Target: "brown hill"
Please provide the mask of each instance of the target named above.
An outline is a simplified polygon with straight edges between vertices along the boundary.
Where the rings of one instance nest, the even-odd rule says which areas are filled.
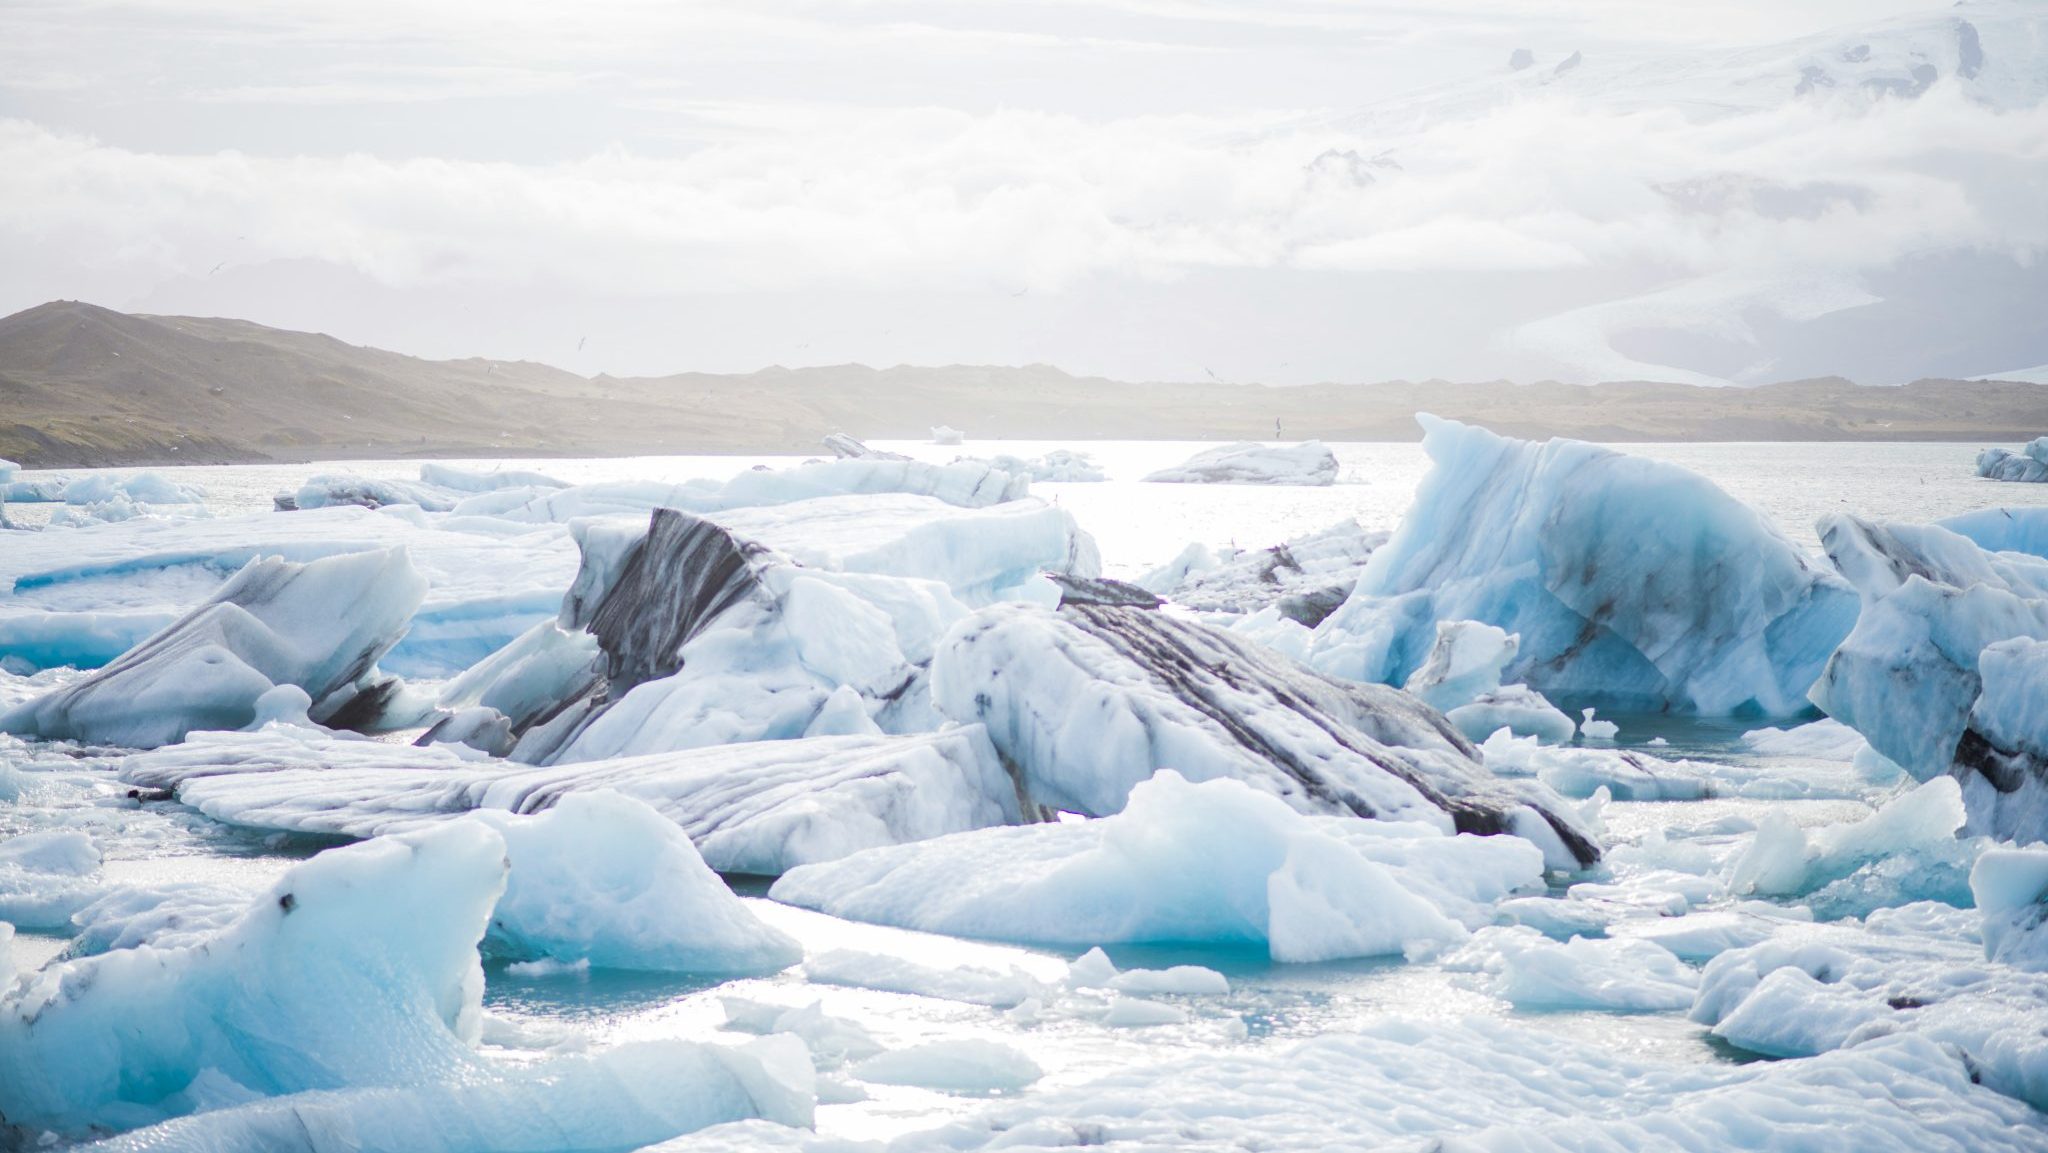
[[[1412,414],[1424,409],[1524,436],[1564,435],[1597,440],[1715,440],[1962,439],[2006,444],[2048,431],[2048,387],[2006,382],[1923,381],[1900,388],[1862,387],[1834,378],[1740,390],[1641,383],[1596,385],[1422,382],[1277,388],[1213,383],[1130,383],[1073,376],[1048,366],[766,369],[746,375],[683,374],[656,378],[587,378],[541,364],[485,360],[431,361],[237,320],[129,315],[78,302],[53,302],[0,320],[0,455],[32,467],[400,456],[601,455],[717,451],[813,451],[821,435],[837,430],[877,439],[925,437],[931,425],[952,424],[978,438],[1222,439],[1284,437],[1403,441],[1417,436]]]

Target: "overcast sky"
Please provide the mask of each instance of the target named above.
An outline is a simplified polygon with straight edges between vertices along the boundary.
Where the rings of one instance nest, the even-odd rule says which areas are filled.
[[[0,18],[0,312],[71,297],[131,310],[233,315],[426,355],[528,357],[588,372],[737,371],[775,363],[1045,363],[1124,378],[1299,381],[1425,378],[1765,380],[1837,372],[1881,384],[1925,374],[1973,375],[2048,363],[2048,209],[2048,6],[2023,0],[1747,0],[1669,5],[1627,0],[1450,0],[1444,3],[978,0],[926,3],[421,2],[4,2]]]

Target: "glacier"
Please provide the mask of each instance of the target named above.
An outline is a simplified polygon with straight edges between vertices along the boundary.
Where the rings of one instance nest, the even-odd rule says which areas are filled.
[[[1350,598],[1317,627],[1309,662],[1324,672],[1361,681],[1401,683],[1418,668],[1434,643],[1437,621],[1473,619],[1519,635],[1521,648],[1505,675],[1548,697],[1612,709],[1783,716],[1807,710],[1806,691],[1856,619],[1858,600],[1844,580],[1816,565],[1773,525],[1699,476],[1676,467],[1576,441],[1523,442],[1424,414],[1424,446],[1434,464],[1401,526],[1367,563]]]

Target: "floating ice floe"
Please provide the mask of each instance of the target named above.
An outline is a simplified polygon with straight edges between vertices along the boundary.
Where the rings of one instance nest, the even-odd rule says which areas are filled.
[[[1054,449],[1036,457],[1022,458],[1007,454],[998,454],[985,462],[997,469],[1016,475],[1028,476],[1033,482],[1064,483],[1105,482],[1110,478],[1089,453],[1074,450]]]
[[[130,756],[121,765],[122,780],[138,788],[166,791],[214,819],[238,826],[363,838],[455,819],[475,809],[538,814],[578,791],[609,789],[649,804],[687,833],[706,862],[719,872],[775,875],[801,863],[834,859],[856,851],[1020,820],[1016,789],[978,725],[919,735],[828,737],[715,746],[654,755],[545,767],[471,760],[442,746],[424,748],[338,739],[312,731],[275,728],[257,733],[208,733],[180,746]]]
[[[1137,584],[1169,600],[1199,610],[1250,614],[1271,607],[1277,617],[1311,629],[1348,596],[1369,556],[1389,537],[1385,531],[1367,531],[1354,520],[1348,520],[1265,549],[1243,550],[1191,544],[1172,561],[1138,578]]]
[[[1746,1147],[1789,1148],[1817,1133],[1860,1151],[1911,1153],[1940,1149],[2011,1153],[2039,1148],[2048,1126],[2024,1105],[1977,1085],[1965,1060],[1926,1037],[1890,1037],[1804,1062],[1674,1062],[1617,1055],[1500,1020],[1378,1020],[1358,1028],[1264,1051],[1216,1052],[1118,1071],[1082,1084],[1035,1092],[927,1133],[908,1135],[890,1145],[903,1153],[995,1149],[1032,1151],[1071,1148],[1078,1142],[1124,1150],[1254,1147],[1274,1151],[1445,1146],[1521,1150],[1652,1149],[1707,1153]]]
[[[1858,730],[1875,750],[1921,780],[1951,773],[1962,783],[1971,832],[2034,840],[2048,834],[2048,710],[2040,704],[2048,696],[2048,637],[2048,560],[2016,552],[1988,552],[1964,536],[1938,526],[1879,524],[1838,513],[1821,520],[1822,542],[1840,570],[1856,583],[1866,602],[1854,629],[1833,654],[1811,696],[1832,717]]]
[[[1978,476],[2001,481],[2036,482],[2048,482],[2048,437],[2041,437],[2027,443],[2017,452],[2003,448],[1993,447],[1982,450],[1976,459],[1976,471]]]
[[[1312,819],[1236,780],[1191,783],[1164,770],[1132,790],[1122,813],[1099,820],[992,829],[855,854],[834,862],[792,869],[770,889],[774,899],[848,918],[971,937],[1064,945],[1136,942],[1195,942],[1262,946],[1278,961],[1310,961],[1391,954],[1463,940],[1467,927],[1453,915],[1541,881],[1543,858],[1532,846],[1507,838],[1447,837],[1420,829],[1410,835],[1443,843],[1445,854],[1409,853],[1404,840],[1381,863],[1369,858],[1345,833],[1373,822]]]
[[[473,819],[485,822],[504,838],[510,869],[508,885],[491,916],[489,947],[496,956],[519,960],[544,959],[598,968],[712,974],[752,974],[779,971],[803,958],[798,942],[756,918],[706,864],[680,828],[645,803],[606,789],[571,792],[546,809],[528,817],[481,809]]]
[[[20,832],[0,840],[0,920],[18,928],[46,931],[66,931],[74,914],[101,896],[105,890],[98,875],[102,861],[102,852],[87,833],[77,830],[53,830]]]
[[[1329,486],[1335,483],[1340,468],[1333,452],[1319,440],[1290,445],[1270,445],[1246,441],[1223,445],[1198,452],[1182,464],[1148,474],[1142,480],[1154,483],[1212,483],[1269,485]]]
[[[959,430],[945,425],[937,425],[930,428],[931,439],[934,444],[943,445],[958,445],[964,442],[965,434]]]
[[[1493,781],[1468,742],[1438,713],[1398,690],[1333,680],[1228,632],[1140,608],[1072,603],[1054,612],[1028,606],[994,606],[960,622],[942,641],[932,663],[932,697],[942,713],[958,721],[984,723],[995,746],[1018,772],[1023,795],[1042,809],[1105,815],[1120,811],[1131,788],[1169,766],[1190,779],[1234,778],[1303,812],[1427,822],[1445,832],[1510,833],[1533,840],[1559,868],[1577,868],[1597,858],[1598,849],[1565,805],[1536,783]]]
[[[1819,916],[1861,915],[1875,908],[1928,899],[1967,903],[1970,866],[1985,844],[1984,839],[1958,837],[1967,820],[1962,793],[1954,779],[1940,776],[1887,801],[1875,814],[1859,822],[1804,829],[1782,812],[1765,813],[1750,847],[1734,864],[1729,885],[1735,893],[1800,898]]]
[[[859,1079],[880,1084],[913,1086],[953,1092],[983,1093],[1021,1090],[1043,1077],[1043,1070],[1025,1054],[1008,1045],[986,1039],[965,1037],[930,1042],[878,1054],[853,1065],[850,1071]]]
[[[2048,1107],[2048,976],[1987,961],[1975,934],[1976,913],[1937,905],[1907,905],[1873,914],[1864,924],[1787,925],[1768,941],[1723,953],[1705,966],[1692,1016],[1718,1037],[1742,1049],[1772,1057],[1805,1057],[1837,1050],[1853,1051],[1908,1033],[1957,1048],[1979,1083],[2038,1108]]]
[[[1476,985],[1521,1009],[1582,1009],[1638,1011],[1689,1009],[1694,1000],[1699,975],[1670,951],[1645,940],[1576,938],[1563,942],[1553,941],[1534,929],[1520,926],[1497,926],[1480,929],[1469,942],[1443,959],[1446,967],[1454,972],[1473,974]]]
[[[1504,675],[1550,697],[1616,708],[1722,714],[1794,715],[1808,708],[1805,693],[1856,619],[1857,597],[1842,579],[1816,566],[1767,519],[1690,471],[1577,441],[1524,442],[1424,415],[1424,446],[1435,463],[1400,528],[1367,564],[1350,599],[1318,626],[1309,662],[1326,672],[1360,681],[1401,684],[1427,659],[1439,620],[1475,620],[1515,633],[1521,642]]]
[[[207,602],[87,678],[0,714],[0,730],[45,738],[149,748],[178,741],[196,729],[239,729],[257,719],[260,699],[284,685],[300,689],[310,699],[316,719],[342,728],[377,722],[397,683],[377,671],[377,662],[402,636],[427,586],[401,549],[331,557],[302,564],[276,559],[251,561]]]
[[[144,505],[190,505],[204,502],[205,489],[180,483],[161,472],[149,471],[125,475],[108,472],[93,472],[75,476],[57,476],[35,481],[13,479],[18,467],[9,462],[10,468],[0,468],[0,499],[23,503],[57,502],[73,506],[92,506],[114,501],[126,501]]]
[[[1046,985],[1015,967],[1004,973],[975,966],[935,968],[890,955],[838,949],[804,959],[805,975],[812,983],[884,990],[1007,1009],[1046,994]]]
[[[591,1055],[574,1055],[440,1082],[304,1092],[243,1103],[230,1084],[205,1102],[211,1109],[87,1146],[97,1153],[318,1153],[338,1148],[416,1153],[532,1153],[536,1134],[545,1134],[557,1149],[627,1149],[647,1146],[702,1129],[751,1119],[771,1131],[799,1132],[814,1119],[813,1074],[797,1043],[787,1038],[765,1038],[740,1048],[666,1041],[626,1044]]]

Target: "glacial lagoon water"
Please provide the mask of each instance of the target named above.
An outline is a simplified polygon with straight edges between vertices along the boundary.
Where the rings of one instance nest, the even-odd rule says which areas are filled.
[[[1062,447],[1089,452],[1111,478],[1105,483],[1036,484],[1033,491],[1068,508],[1097,539],[1110,575],[1131,576],[1171,559],[1189,541],[1257,549],[1353,517],[1372,530],[1397,527],[1430,463],[1418,443],[1334,443],[1342,483],[1327,488],[1144,484],[1139,477],[1185,460],[1208,443],[1162,441],[972,441],[960,446],[876,440],[871,446],[933,462],[1003,453],[1028,458]],[[1795,541],[1812,546],[1814,520],[1831,510],[1919,523],[1995,505],[2048,505],[2048,485],[1999,483],[1974,475],[1975,443],[1815,443],[1615,444],[1615,449],[1691,468],[1769,517]],[[180,467],[158,470],[207,491],[207,508],[217,514],[267,510],[275,496],[320,473],[351,473],[381,479],[418,479],[418,460],[365,460],[318,463]],[[696,455],[594,459],[527,459],[455,462],[469,467],[533,469],[571,484],[630,479],[676,482],[696,478],[723,479],[747,468],[787,466],[809,457]],[[48,517],[48,506],[14,505],[9,514],[30,524]],[[67,474],[23,472],[24,479]]]
[[[497,1019],[486,1046],[507,1060],[532,1060],[551,1045],[575,1047],[663,1037],[731,1040],[725,997],[798,1007],[819,1001],[827,1013],[856,1022],[888,1049],[952,1037],[994,1037],[1025,1052],[1047,1072],[1031,1094],[1079,1085],[1135,1066],[1227,1050],[1269,1050],[1384,1019],[1507,1019],[1557,1036],[1559,1042],[1665,1066],[1743,1060],[1682,1014],[1520,1011],[1429,960],[1274,965],[1262,953],[1196,948],[1109,949],[1119,966],[1206,965],[1229,976],[1227,996],[1163,998],[1188,1010],[1187,1021],[1143,1028],[1112,1028],[1084,1015],[1053,1015],[1028,1023],[988,1008],[925,996],[809,983],[800,972],[728,982],[581,972],[534,976],[492,967],[485,1006]],[[1110,575],[1130,577],[1170,559],[1189,541],[1260,548],[1351,516],[1371,528],[1395,528],[1429,465],[1417,444],[1336,444],[1344,482],[1324,489],[1142,484],[1137,477],[1185,458],[1202,445],[1160,442],[973,442],[960,447],[880,442],[874,446],[933,461],[1001,452],[1029,457],[1057,447],[1089,450],[1112,476],[1105,484],[1035,484],[1034,491],[1068,509],[1098,539]],[[1814,548],[1814,518],[1840,508],[1880,518],[1925,521],[1998,504],[2048,504],[2048,486],[1997,484],[1973,476],[1974,444],[1656,444],[1617,447],[1696,470],[1766,514],[1799,544]],[[107,853],[108,881],[147,883],[199,881],[254,889],[330,841],[226,830],[175,806],[138,806],[119,795],[103,752],[34,753],[0,742],[0,761],[11,757],[51,786],[0,808],[0,837],[36,828],[91,830]],[[843,948],[905,957],[927,965],[1015,968],[1055,982],[1074,953],[961,940],[850,922],[769,902],[759,881],[734,879],[759,916],[801,940],[808,954]],[[1785,813],[1804,826],[1854,820],[1870,813],[1885,786],[1852,784],[1795,798],[1611,804],[1604,821],[1618,839],[1656,838],[1669,827],[1730,830],[1711,846],[1735,843],[1768,811]],[[1801,754],[1764,754],[1743,742],[1741,722],[1622,716],[1618,745],[1718,763],[1745,775],[1845,776]],[[928,1129],[985,1107],[983,1098],[901,1086],[865,1085],[864,1098],[820,1106],[819,1134],[868,1140]],[[312,474],[342,471],[395,480],[417,478],[417,461],[320,463],[168,469],[180,482],[205,487],[213,516],[259,511]],[[503,466],[536,469],[566,480],[721,478],[756,465],[784,465],[803,458],[694,456],[606,460],[507,460]],[[16,941],[16,961],[31,968],[60,952],[64,938],[46,931]],[[47,508],[14,506],[17,520],[47,516]],[[17,678],[0,702],[27,694]]]

